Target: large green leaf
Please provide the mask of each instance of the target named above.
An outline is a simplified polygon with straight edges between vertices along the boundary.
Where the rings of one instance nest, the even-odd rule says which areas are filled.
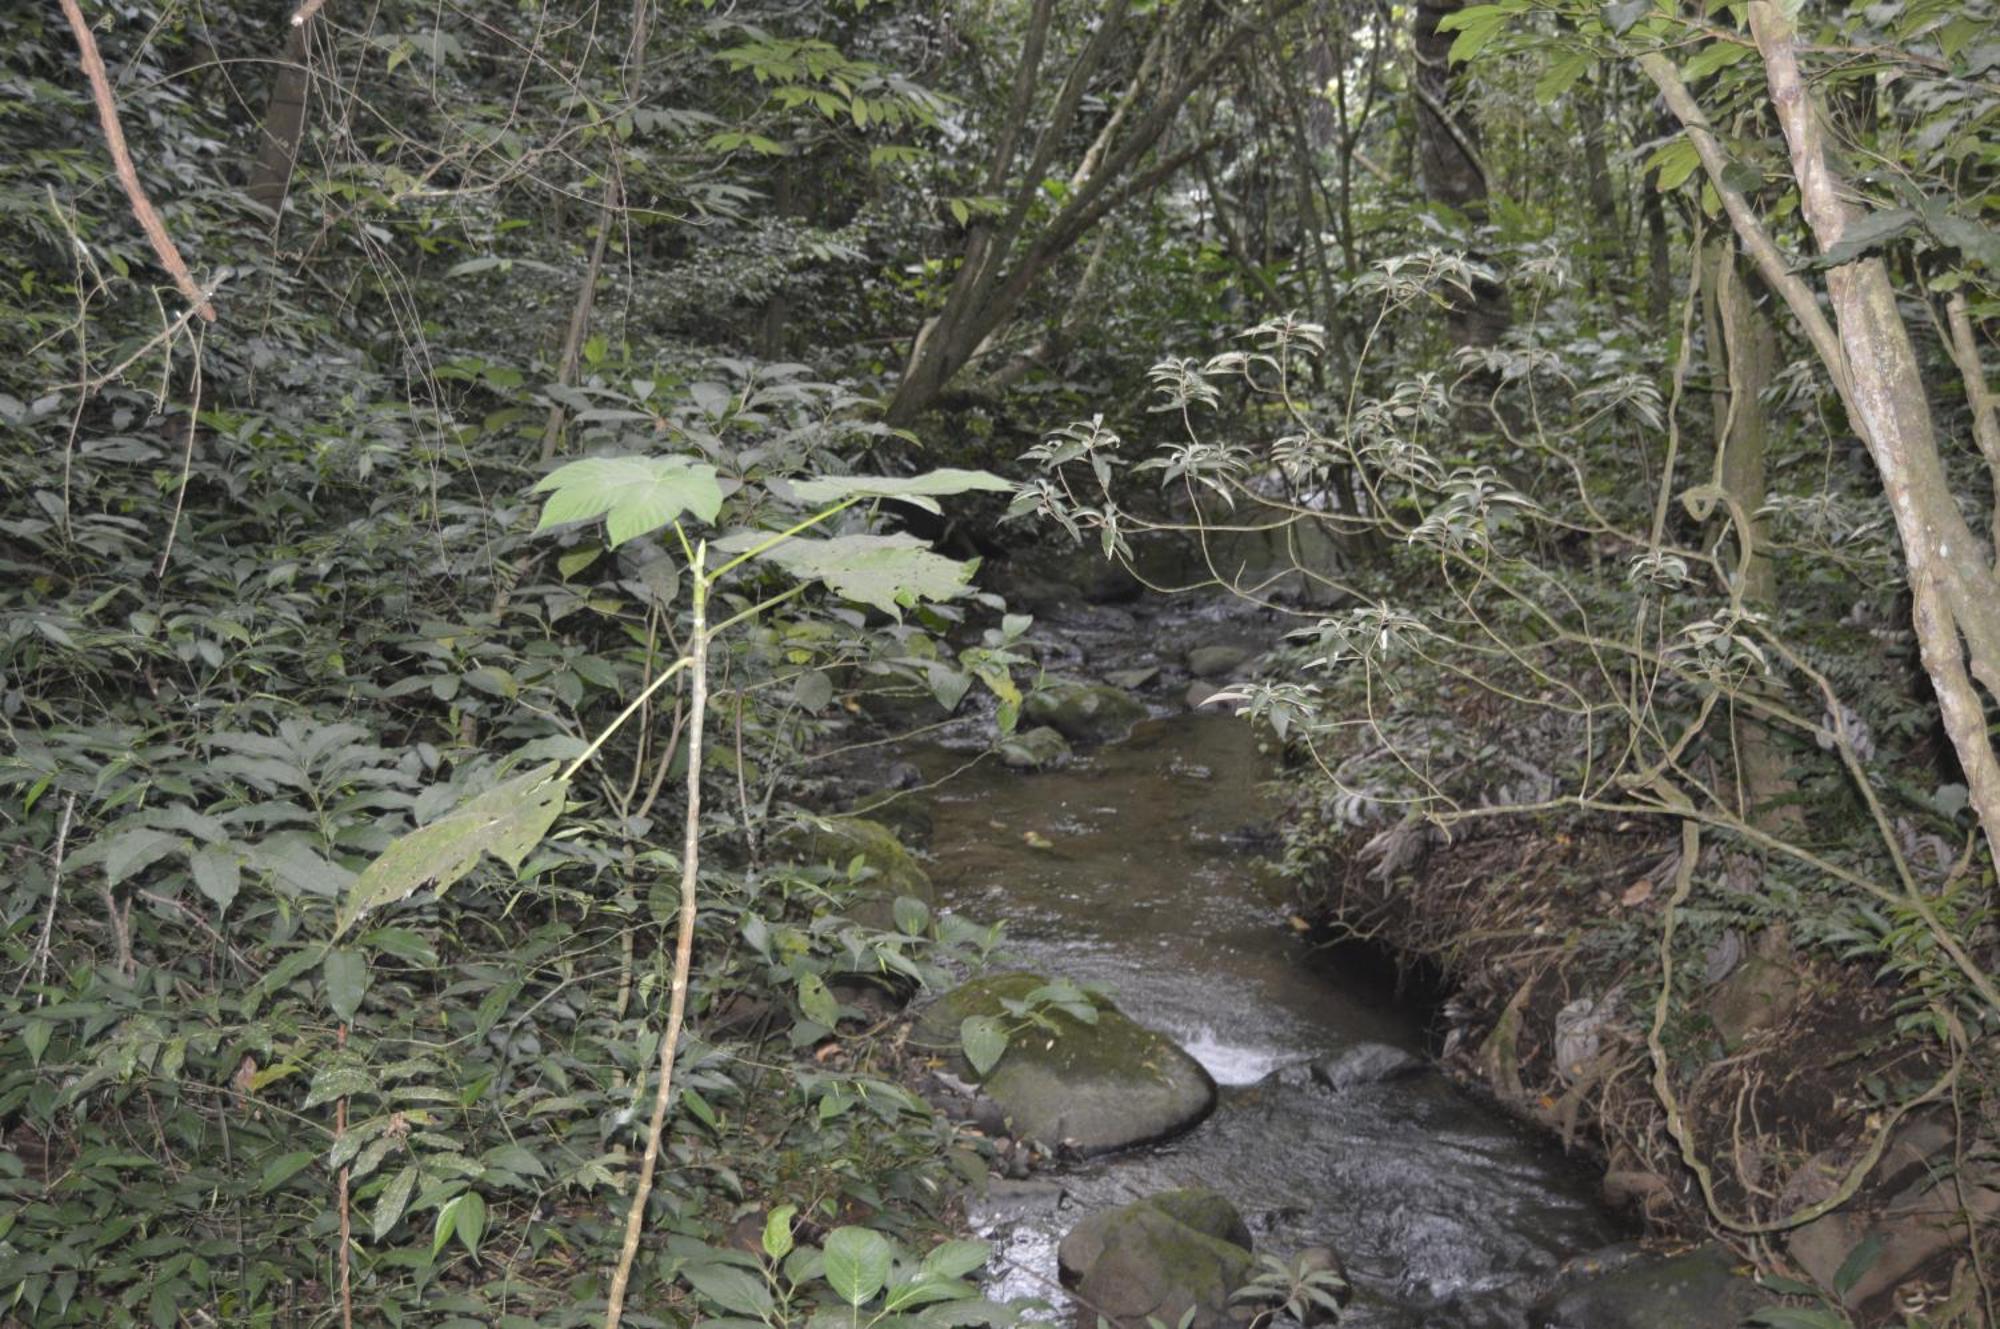
[[[986,471],[946,468],[911,477],[869,476],[839,476],[789,481],[792,496],[802,503],[815,506],[825,506],[856,496],[896,498],[933,513],[942,511],[934,498],[972,491],[1012,492],[1017,486]]]
[[[937,554],[916,536],[898,535],[845,535],[822,539],[797,538],[776,546],[760,556],[800,579],[822,581],[838,595],[875,607],[899,619],[903,608],[917,602],[948,600],[966,592],[973,566]]]
[[[404,899],[426,884],[442,891],[466,875],[484,853],[490,853],[516,870],[541,840],[563,806],[568,782],[555,776],[559,763],[551,762],[516,777],[476,797],[449,814],[394,841],[357,879],[336,916],[334,936],[338,938],[367,912]]]
[[[963,1052],[976,1074],[982,1077],[988,1073],[1006,1051],[1009,1041],[1008,1033],[996,1018],[990,1015],[977,1015],[964,1018],[961,1025],[961,1044]]]
[[[681,1271],[682,1276],[704,1298],[732,1314],[763,1318],[773,1309],[774,1302],[770,1288],[760,1276],[742,1268],[716,1262],[687,1264]]]
[[[850,1305],[857,1307],[874,1297],[886,1283],[893,1260],[892,1248],[884,1237],[869,1229],[853,1226],[842,1226],[829,1233],[823,1247],[825,1276],[836,1294]]]
[[[685,457],[588,458],[565,465],[536,483],[533,491],[549,493],[537,530],[605,515],[609,542],[613,546],[668,526],[688,511],[705,523],[714,521],[723,498],[714,468]]]

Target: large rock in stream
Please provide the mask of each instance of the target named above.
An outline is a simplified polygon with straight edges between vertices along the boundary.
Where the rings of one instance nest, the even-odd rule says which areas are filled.
[[[1053,1027],[1031,1024],[1008,1009],[1007,1003],[1021,1003],[1050,980],[1032,973],[989,975],[956,988],[925,1008],[912,1031],[912,1044],[948,1059],[956,1076],[980,1081],[981,1091],[996,1103],[1016,1136],[1095,1155],[1176,1135],[1202,1121],[1216,1105],[1217,1087],[1204,1068],[1171,1040],[1140,1025],[1100,999],[1095,1023],[1084,1023],[1064,1013],[1042,1012]],[[972,1016],[991,1016],[1011,1032],[1007,1050],[982,1078],[962,1056],[961,1027]]]
[[[1190,1189],[1156,1195],[1085,1219],[1063,1239],[1057,1256],[1064,1283],[1074,1286],[1078,1302],[1076,1329],[1095,1329],[1100,1315],[1119,1329],[1144,1329],[1150,1319],[1167,1326],[1181,1326],[1186,1315],[1188,1329],[1217,1329],[1249,1322],[1253,1308],[1229,1303],[1232,1294],[1250,1280],[1252,1261],[1248,1228],[1228,1200],[1212,1190]]]
[[[1050,727],[1072,742],[1095,744],[1119,741],[1129,736],[1134,726],[1149,714],[1143,703],[1111,685],[1058,681],[1029,694],[1023,704],[1023,714],[1036,724]]]
[[[878,821],[856,816],[813,817],[780,835],[773,846],[777,855],[795,862],[830,866],[843,871],[859,857],[866,872],[847,904],[847,915],[862,925],[884,931],[895,930],[894,903],[899,896],[910,896],[930,907],[936,906],[936,891],[927,873],[893,831]]]
[[[1574,1262],[1553,1291],[1529,1311],[1531,1329],[1721,1329],[1738,1325],[1753,1311],[1770,1303],[1769,1294],[1734,1268],[1733,1260],[1718,1247],[1706,1246],[1675,1256],[1652,1257],[1615,1249],[1604,1258],[1587,1257]]]

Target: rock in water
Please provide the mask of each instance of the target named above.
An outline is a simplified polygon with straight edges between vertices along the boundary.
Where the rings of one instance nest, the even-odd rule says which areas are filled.
[[[1040,726],[1010,736],[1001,743],[998,750],[1002,763],[1010,768],[1032,770],[1056,767],[1066,763],[1071,755],[1069,743],[1055,728]]]
[[[1230,1296],[1250,1278],[1252,1262],[1247,1229],[1229,1201],[1212,1191],[1190,1190],[1159,1195],[1087,1218],[1063,1240],[1059,1256],[1067,1281],[1074,1276],[1078,1303],[1076,1329],[1096,1329],[1100,1315],[1118,1329],[1145,1329],[1149,1321],[1192,1329],[1220,1329],[1249,1322],[1255,1308],[1231,1305]]]
[[[1740,1324],[1752,1311],[1769,1303],[1769,1295],[1749,1278],[1735,1272],[1727,1254],[1710,1245],[1673,1257],[1642,1257],[1593,1273],[1589,1259],[1578,1261],[1570,1274],[1530,1310],[1529,1323],[1535,1329],[1713,1329]]]
[[[1004,1002],[1022,1002],[1049,980],[1031,973],[1007,973],[979,978],[948,993],[924,1009],[912,1034],[913,1044],[947,1058],[958,1078],[980,1081],[982,1091],[1001,1107],[1015,1135],[1054,1146],[1066,1144],[1084,1154],[1102,1153],[1169,1137],[1197,1124],[1215,1107],[1216,1085],[1200,1064],[1166,1037],[1141,1026],[1100,1000],[1094,1025],[1062,1013],[1044,1013],[1054,1028],[1030,1025],[1008,1012]],[[1005,1053],[983,1078],[975,1074],[961,1051],[961,1025],[971,1016],[992,1016],[1011,1032]]]
[[[1189,672],[1198,679],[1218,679],[1229,675],[1252,658],[1252,653],[1247,647],[1231,644],[1212,644],[1193,648],[1187,652],[1186,662]]]
[[[1061,1241],[1057,1254],[1060,1279],[1065,1286],[1075,1286],[1094,1267],[1112,1243],[1117,1226],[1135,1209],[1152,1208],[1205,1236],[1248,1250],[1253,1246],[1249,1228],[1232,1203],[1219,1192],[1206,1188],[1190,1188],[1151,1195],[1133,1204],[1092,1214],[1076,1225]]]
[[[895,930],[893,903],[900,896],[911,896],[934,908],[936,892],[927,874],[894,832],[876,820],[856,816],[810,817],[801,825],[778,836],[772,848],[778,856],[799,863],[830,864],[841,871],[858,856],[870,872],[849,899],[847,913],[858,923],[884,931]]]
[[[1108,684],[1052,683],[1028,695],[1022,711],[1033,722],[1053,728],[1072,741],[1096,744],[1123,740],[1147,713],[1144,704]]]
[[[1392,1046],[1376,1043],[1361,1043],[1342,1053],[1312,1062],[1311,1078],[1322,1087],[1338,1092],[1367,1084],[1381,1083],[1421,1074],[1430,1069],[1429,1063],[1412,1054]]]

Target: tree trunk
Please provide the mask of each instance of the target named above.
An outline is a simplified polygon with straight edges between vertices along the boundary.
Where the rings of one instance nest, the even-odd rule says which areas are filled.
[[[1986,704],[2000,698],[2000,581],[1992,556],[1975,538],[1953,495],[1938,447],[1920,367],[1883,260],[1869,258],[1831,269],[1825,277],[1843,363],[1834,367],[1836,380],[1844,379],[1851,422],[1868,446],[1894,515],[1913,592],[1913,618],[1922,659],[1936,691],[1945,727],[1965,774],[1970,798],[1993,852],[2000,856],[2000,763],[1986,718]],[[1795,24],[1773,0],[1751,0],[1749,18],[1800,193],[1802,213],[1823,254],[1838,244],[1857,214],[1825,151],[1819,112],[1798,68]]]
[[[1414,9],[1413,28],[1416,149],[1426,197],[1462,216],[1469,230],[1476,233],[1488,221],[1488,181],[1480,156],[1477,124],[1463,105],[1448,57],[1454,36],[1438,29],[1440,21],[1464,8],[1464,0],[1420,0]],[[1454,297],[1447,311],[1447,333],[1454,347],[1494,346],[1512,323],[1507,291],[1496,283],[1480,281],[1469,294]],[[1476,247],[1468,256],[1477,259]]]
[[[259,148],[245,191],[249,199],[277,215],[286,197],[304,133],[310,87],[308,42],[313,19],[291,24],[261,126]]]
[[[942,309],[920,329],[887,412],[890,423],[906,427],[932,405],[949,382],[1011,321],[1038,281],[1112,210],[1170,178],[1197,157],[1204,144],[1196,143],[1142,167],[1171,128],[1189,97],[1213,79],[1240,50],[1303,0],[1275,0],[1232,20],[1233,5],[1192,5],[1161,12],[1160,22],[1110,114],[1069,176],[1069,190],[1048,220],[1031,229],[1028,223],[1045,180],[1058,168],[1057,153],[1075,138],[1089,97],[1126,29],[1130,0],[1115,0],[1101,8],[1097,26],[1077,51],[1044,112],[1035,113],[1035,92],[1049,81],[1040,69],[1052,18],[1050,0],[1037,0],[1016,72],[1013,100],[987,171],[984,193],[1005,205],[999,218],[975,218],[967,227],[959,269]],[[1025,146],[1027,162],[1016,161]]]
[[[1743,608],[1769,615],[1778,599],[1775,566],[1768,551],[1769,519],[1761,514],[1767,494],[1768,423],[1761,400],[1774,375],[1778,352],[1772,326],[1759,310],[1740,268],[1734,244],[1726,237],[1704,246],[1702,284],[1709,359],[1716,382],[1716,481],[1734,505],[1726,520],[1743,527],[1725,532],[1738,546],[1734,592]],[[1798,806],[1780,801],[1797,788],[1786,774],[1787,763],[1772,728],[1752,716],[1737,716],[1732,723],[1736,744],[1737,815],[1782,838],[1793,838],[1805,828]]]

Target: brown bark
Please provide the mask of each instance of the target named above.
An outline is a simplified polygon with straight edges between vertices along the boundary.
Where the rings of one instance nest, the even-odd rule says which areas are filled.
[[[252,201],[278,214],[286,197],[305,130],[310,87],[308,60],[311,19],[291,22],[261,127],[258,153],[245,192]]]
[[[107,71],[93,33],[76,0],[61,0],[61,8],[71,27],[115,171],[137,221],[158,258],[184,296],[204,320],[213,322],[217,317],[214,308],[195,281],[145,191],[127,145],[120,122]]]
[[[1738,544],[1732,592],[1741,607],[1769,615],[1778,600],[1775,566],[1768,551],[1769,520],[1761,514],[1767,494],[1768,421],[1760,398],[1772,381],[1777,361],[1776,338],[1739,269],[1735,245],[1725,238],[1705,245],[1703,288],[1709,358],[1717,383],[1715,482],[1733,500],[1730,535]],[[1737,815],[1777,836],[1793,836],[1805,829],[1799,807],[1778,801],[1795,792],[1778,739],[1769,725],[1753,715],[1732,717],[1736,739]]]

